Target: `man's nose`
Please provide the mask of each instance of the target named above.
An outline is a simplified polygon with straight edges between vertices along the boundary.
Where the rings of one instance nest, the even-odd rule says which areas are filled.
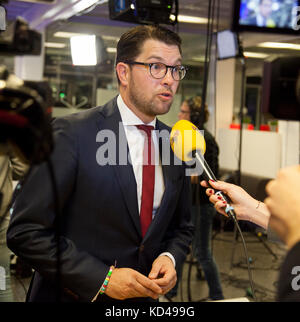
[[[162,78],[162,82],[165,84],[168,84],[169,85],[173,83],[174,81],[172,74],[172,70],[171,68],[167,68],[167,71],[163,79]]]

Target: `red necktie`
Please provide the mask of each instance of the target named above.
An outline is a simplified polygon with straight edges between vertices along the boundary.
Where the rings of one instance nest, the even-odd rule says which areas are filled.
[[[143,154],[143,163],[142,186],[141,208],[140,213],[140,220],[142,235],[144,237],[152,220],[153,203],[154,195],[155,170],[154,159],[154,146],[151,135],[151,131],[155,128],[153,126],[143,125],[137,125],[136,127],[142,131],[147,134],[147,138],[145,137],[144,149]]]

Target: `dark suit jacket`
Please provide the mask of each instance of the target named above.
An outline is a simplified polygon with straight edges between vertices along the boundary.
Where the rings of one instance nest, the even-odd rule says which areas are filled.
[[[278,285],[278,289],[277,300],[281,302],[300,302],[300,242],[298,242],[287,254],[280,271],[279,281]]]
[[[96,137],[100,130],[107,129],[116,134],[116,147],[119,142],[119,124],[121,118],[115,98],[102,107],[98,107],[76,114],[58,119],[54,122],[55,148],[51,157],[54,167],[61,212],[59,220],[60,234],[60,284],[63,291],[62,301],[77,299],[81,301],[91,301],[101,286],[111,265],[117,260],[117,267],[129,267],[146,275],[150,272],[153,261],[163,251],[171,252],[177,262],[182,262],[189,250],[193,228],[190,221],[190,180],[185,175],[185,166],[171,165],[162,165],[165,189],[160,207],[146,235],[142,239],[139,219],[136,184],[133,169],[131,165],[99,165],[96,160],[97,149],[108,142],[97,142]],[[31,265],[36,271],[33,278],[28,296],[28,301],[55,301],[56,295],[57,245],[55,235],[55,224],[57,220],[53,191],[47,165],[43,164],[34,168],[31,175],[16,200],[7,236],[8,247]],[[171,130],[158,120],[157,129]],[[123,126],[120,126],[121,136],[126,140]],[[110,299],[104,295],[100,295],[101,300]],[[116,153],[117,164],[119,155]],[[170,159],[174,159],[173,152]]]

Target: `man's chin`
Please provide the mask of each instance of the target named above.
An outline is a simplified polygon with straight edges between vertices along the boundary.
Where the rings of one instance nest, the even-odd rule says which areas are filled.
[[[170,103],[170,104],[158,107],[155,110],[155,114],[158,115],[163,115],[168,113],[171,107],[172,103]]]

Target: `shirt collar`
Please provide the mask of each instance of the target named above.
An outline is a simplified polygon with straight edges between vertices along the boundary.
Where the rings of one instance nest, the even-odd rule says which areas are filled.
[[[145,124],[139,117],[130,110],[123,100],[121,96],[122,95],[118,95],[117,102],[118,107],[121,115],[121,118],[124,126],[125,125],[129,126],[132,125],[138,125]],[[145,125],[150,125],[154,127],[155,129],[156,123],[156,118],[155,116],[154,120],[147,124]]]

